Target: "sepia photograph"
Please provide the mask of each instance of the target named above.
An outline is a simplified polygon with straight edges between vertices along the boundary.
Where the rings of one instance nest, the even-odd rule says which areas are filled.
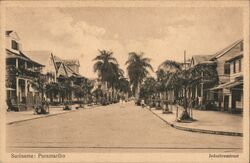
[[[249,63],[249,33],[245,31],[249,28],[249,14],[249,8],[243,8],[245,0],[228,6],[218,5],[205,1],[192,6],[192,1],[169,6],[165,3],[138,3],[130,1],[126,2],[83,1],[74,4],[61,1],[56,1],[49,6],[49,1],[37,3],[30,1],[16,3],[12,2],[1,3],[1,20],[3,65],[1,65],[3,76],[2,83],[2,107],[4,132],[2,132],[4,157],[7,157],[9,162],[17,162],[26,159],[30,162],[34,160],[50,159],[49,162],[70,158],[78,159],[72,155],[102,154],[108,157],[108,154],[126,154],[130,159],[126,158],[124,162],[130,162],[136,153],[146,159],[145,154],[152,155],[148,162],[153,162],[154,154],[161,153],[162,162],[176,162],[182,154],[182,162],[204,162],[204,159],[195,158],[198,153],[209,162],[248,162],[249,148],[244,145],[249,137],[249,101],[248,97]],[[124,159],[118,155],[119,159],[113,159],[119,162]],[[100,158],[100,162],[109,162]],[[141,161],[138,157],[136,162]],[[185,158],[185,154],[190,154]]]

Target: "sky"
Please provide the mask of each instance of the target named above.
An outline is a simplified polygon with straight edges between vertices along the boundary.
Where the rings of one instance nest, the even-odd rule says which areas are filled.
[[[128,52],[143,52],[145,57],[151,58],[151,63],[155,71],[161,63],[167,59],[178,61],[183,61],[184,49],[189,59],[193,55],[202,55],[213,54],[239,39],[243,38],[243,14],[241,8],[205,8],[157,7],[135,7],[131,8],[111,7],[102,7],[46,8],[27,8],[23,7],[15,8],[6,8],[6,30],[15,30],[20,37],[23,51],[38,50],[52,51],[54,55],[67,59],[78,59],[80,62],[80,73],[85,77],[93,78],[97,76],[93,71],[93,58],[98,54],[98,50],[112,50],[114,56],[118,61],[122,69],[126,70],[125,62],[128,58]]]

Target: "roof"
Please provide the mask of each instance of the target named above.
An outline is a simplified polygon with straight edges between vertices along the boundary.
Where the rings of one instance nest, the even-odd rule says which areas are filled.
[[[14,31],[12,30],[8,30],[10,31],[5,31],[5,34],[8,35]]]
[[[243,52],[240,53],[232,58],[231,58],[225,62],[231,62],[238,59],[243,57]]]
[[[6,49],[6,51],[8,55],[7,54],[6,58],[18,58],[22,59],[26,61],[28,61],[34,64],[39,66],[43,66],[44,68],[44,65],[38,62],[33,60],[25,55],[23,52],[19,51],[19,53],[14,53],[16,52],[11,51],[8,49]]]
[[[214,90],[224,89],[222,88],[226,89],[225,88],[230,89],[236,86],[238,86],[244,83],[242,82],[244,81],[231,81],[233,82],[229,82],[222,84],[221,84],[215,87],[210,89],[211,90],[213,91]]]
[[[193,61],[194,59],[195,64],[197,64],[201,63],[205,61],[207,61],[214,55],[196,55],[192,56]]]
[[[65,60],[58,57],[54,55],[53,54],[53,58],[54,62],[58,65],[56,65],[57,71],[60,71],[61,74],[64,74],[69,77],[71,76],[82,77],[84,77],[79,74],[79,73],[73,71],[69,66],[70,65],[72,64],[70,63],[75,63],[75,61],[77,61],[79,66],[79,61],[77,60]]]
[[[75,59],[65,59],[64,62],[66,65],[78,65],[79,67],[80,63],[79,65],[79,60]]]
[[[9,31],[5,31],[5,35],[8,36],[10,36],[16,40],[20,40],[20,38],[17,33],[16,31],[12,30],[7,30]],[[11,35],[12,33],[12,37]]]
[[[231,44],[225,48],[214,54],[210,59],[211,60],[217,59],[218,58],[222,56],[227,52],[233,48],[240,43],[243,42],[243,39],[239,39],[241,40],[238,40],[235,42]]]
[[[25,51],[25,54],[29,57],[35,61],[44,65],[46,65],[47,62],[52,53],[53,52],[47,51]]]

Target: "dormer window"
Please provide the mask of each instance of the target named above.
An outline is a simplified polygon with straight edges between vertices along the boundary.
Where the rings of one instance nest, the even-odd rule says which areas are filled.
[[[12,49],[17,50],[19,50],[19,46],[17,42],[15,40],[11,40],[11,45]]]

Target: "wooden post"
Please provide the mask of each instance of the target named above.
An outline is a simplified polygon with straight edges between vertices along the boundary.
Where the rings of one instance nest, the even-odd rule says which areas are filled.
[[[20,67],[19,66],[18,58],[16,58],[16,68]]]
[[[176,121],[178,118],[178,107],[177,105],[176,114]]]

